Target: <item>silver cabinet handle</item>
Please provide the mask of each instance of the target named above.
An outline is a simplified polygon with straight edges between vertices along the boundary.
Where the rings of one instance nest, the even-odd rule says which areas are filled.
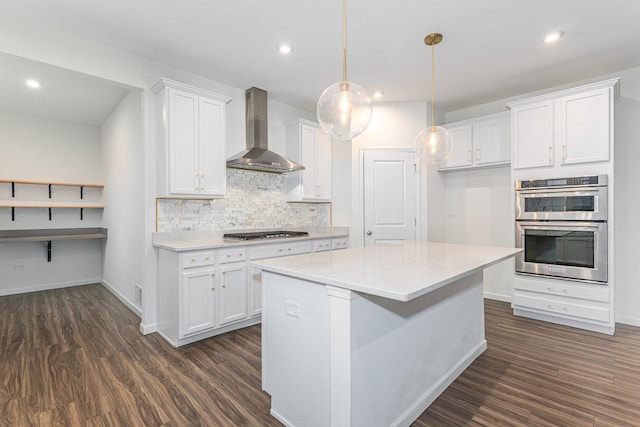
[[[368,235],[372,235],[372,231],[370,230],[369,230],[365,233]]]

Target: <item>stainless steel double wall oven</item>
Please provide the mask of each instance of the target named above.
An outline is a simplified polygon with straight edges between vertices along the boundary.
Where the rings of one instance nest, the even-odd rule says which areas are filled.
[[[516,180],[516,247],[525,249],[515,259],[517,273],[556,277],[566,279],[606,284],[608,279],[607,204],[607,175],[601,175],[552,179]]]

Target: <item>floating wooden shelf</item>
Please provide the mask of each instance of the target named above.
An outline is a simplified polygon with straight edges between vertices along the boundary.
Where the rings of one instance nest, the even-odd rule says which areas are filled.
[[[103,209],[104,205],[100,202],[90,202],[84,201],[84,187],[99,188],[104,188],[103,184],[59,182],[49,182],[26,180],[4,179],[0,179],[0,183],[7,183],[11,184],[11,194],[12,200],[0,200],[0,207],[11,208],[11,220],[15,222],[15,208],[44,208],[49,210],[49,221],[52,221],[52,216],[51,209],[66,209],[75,208],[80,209],[80,219],[83,220],[83,211],[85,208],[92,209]],[[48,196],[49,200],[41,201],[19,201],[15,200],[15,184],[38,185],[44,185],[48,186]],[[52,186],[63,186],[78,187],[80,190],[80,201],[73,202],[63,201],[52,201]]]
[[[72,202],[52,201],[48,200],[42,201],[27,201],[5,200],[0,200],[0,207],[29,208],[87,208],[100,209],[105,207],[101,202],[92,202],[82,201]]]
[[[45,242],[47,247],[47,261],[51,263],[52,241],[63,240],[96,239],[106,239],[108,235],[107,228],[66,228],[64,229],[42,229],[20,230],[0,230],[0,243]]]
[[[40,181],[22,180],[4,179],[0,179],[0,183],[30,184],[33,185],[47,185],[64,186],[79,187],[83,187],[104,188],[103,184],[80,183],[60,182],[48,182]]]

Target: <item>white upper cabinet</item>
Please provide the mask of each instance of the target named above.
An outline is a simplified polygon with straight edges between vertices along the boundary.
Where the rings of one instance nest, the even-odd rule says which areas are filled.
[[[288,158],[303,165],[305,170],[287,174],[287,201],[317,202],[331,202],[331,138],[315,123],[304,119],[300,119],[286,126],[286,154]]]
[[[508,112],[485,116],[444,125],[450,133],[452,144],[452,149],[446,160],[439,169],[443,171],[505,165],[509,164],[510,158],[510,117]]]
[[[619,78],[597,83],[516,102],[509,104],[512,114],[513,168],[518,169],[545,167],[560,167],[567,165],[609,161],[613,137],[613,102],[616,96]]]
[[[230,98],[166,79],[163,79],[154,86],[153,91],[157,95],[158,117],[158,135],[162,143],[159,153],[160,162],[159,169],[159,194],[163,196],[183,196],[207,198],[224,196],[226,189],[226,105]]]

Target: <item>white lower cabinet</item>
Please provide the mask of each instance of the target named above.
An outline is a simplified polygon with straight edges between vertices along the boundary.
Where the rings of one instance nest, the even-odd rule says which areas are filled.
[[[176,347],[260,322],[262,309],[262,269],[250,265],[250,260],[255,260],[345,248],[348,244],[348,238],[337,238],[258,244],[247,246],[234,246],[217,249],[179,252],[163,249],[158,249],[158,332],[168,341]]]
[[[516,314],[594,331],[613,334],[615,325],[610,306],[611,294],[609,286],[597,284],[516,275],[514,279],[514,288],[512,302],[512,306]]]
[[[212,268],[185,268],[182,273],[181,281],[180,304],[180,338],[211,329],[216,326],[216,307],[215,284],[215,270]]]
[[[253,317],[261,315],[262,311],[262,269],[253,266],[249,266],[249,316]]]
[[[224,325],[247,318],[247,267],[246,263],[235,263],[221,266],[219,276],[219,297],[220,307],[219,314],[220,312],[219,321],[220,325]]]

